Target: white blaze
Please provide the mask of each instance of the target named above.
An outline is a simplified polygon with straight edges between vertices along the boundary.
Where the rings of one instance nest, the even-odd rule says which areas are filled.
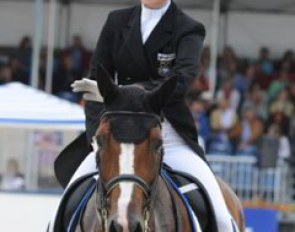
[[[120,195],[118,201],[118,223],[123,226],[128,226],[128,206],[131,200],[133,189],[134,184],[129,182],[123,182],[119,184],[120,188]],[[134,145],[132,144],[121,144],[121,152],[119,158],[119,175],[129,174],[133,175],[135,174],[134,167]]]

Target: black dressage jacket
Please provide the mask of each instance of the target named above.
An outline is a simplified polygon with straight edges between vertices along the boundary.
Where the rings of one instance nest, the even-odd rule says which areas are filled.
[[[101,77],[98,71],[96,78],[94,74],[98,64],[103,65],[120,85],[128,85],[136,83],[142,83],[148,89],[152,89],[162,83],[166,78],[173,77],[178,78],[178,83],[175,91],[170,101],[164,109],[164,116],[172,125],[178,133],[196,154],[204,158],[204,153],[198,144],[198,134],[191,114],[185,102],[185,95],[193,79],[198,76],[198,69],[200,56],[206,31],[201,23],[195,21],[185,14],[172,2],[169,8],[153,31],[144,45],[142,41],[140,25],[141,6],[139,5],[131,8],[114,11],[110,13],[99,38],[92,61],[90,71],[89,78],[93,79]],[[86,156],[89,151],[86,140],[85,134],[83,134],[66,148],[60,155],[55,163],[55,169],[57,177],[61,184],[65,186],[80,163]],[[98,126],[99,120],[99,115],[103,108],[103,104],[92,102],[87,102],[85,111],[86,115],[86,132],[87,130],[88,145]]]

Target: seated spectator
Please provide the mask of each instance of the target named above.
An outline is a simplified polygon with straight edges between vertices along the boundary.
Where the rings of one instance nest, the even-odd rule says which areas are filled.
[[[235,110],[231,108],[227,100],[225,99],[220,99],[219,101],[218,108],[212,112],[210,120],[210,124],[213,131],[212,136],[209,147],[209,151],[210,153],[214,152],[218,152],[230,154],[234,153],[236,142],[240,135],[240,127],[238,121],[238,116]]]
[[[268,135],[273,137],[279,139],[279,143],[278,156],[279,160],[285,160],[291,157],[291,147],[290,142],[288,137],[281,132],[280,126],[276,124],[272,124],[268,129]]]
[[[269,128],[269,127],[274,124],[279,126],[280,130],[280,132],[284,135],[288,136],[290,132],[290,118],[287,117],[283,112],[277,111],[278,112],[273,112],[270,116],[266,124],[267,126],[265,127]]]
[[[242,97],[245,97],[246,92],[248,91],[254,79],[255,75],[255,69],[254,65],[249,65],[244,72],[238,73],[234,76],[234,78],[233,82],[234,88],[238,90]]]
[[[76,71],[72,70],[72,60],[70,55],[64,54],[61,58],[61,63],[57,73],[54,75],[53,84],[53,94],[54,94],[64,99],[75,102],[78,102],[80,98],[78,93],[73,93],[71,88],[70,85],[76,80],[80,79],[81,77],[81,73]]]
[[[264,120],[266,120],[268,117],[267,104],[266,95],[260,87],[259,85],[253,85],[249,92],[247,94],[245,98],[245,100],[242,106],[242,109],[247,108],[252,108],[255,112],[256,115],[260,118]]]
[[[267,47],[263,47],[260,49],[258,62],[257,62],[259,66],[257,67],[260,69],[256,71],[258,71],[258,75],[270,76],[271,75],[274,73],[274,66],[270,58],[270,52],[268,48]]]
[[[1,67],[0,70],[0,85],[8,83],[12,81],[12,72],[11,68],[7,65],[5,65]]]
[[[19,168],[18,161],[15,159],[10,159],[7,164],[6,171],[3,175],[2,179],[1,188],[3,190],[19,190],[24,189],[24,178],[22,174],[20,173]]]
[[[195,121],[196,126],[198,130],[199,134],[204,140],[205,144],[208,139],[210,134],[210,129],[209,120],[206,114],[206,113],[202,99],[201,101],[199,97],[197,98],[196,98],[190,102],[190,108]]]
[[[16,52],[15,57],[16,58],[19,60],[20,64],[26,75],[27,76],[31,75],[30,74],[32,59],[32,51],[31,38],[28,36],[24,36],[26,37],[23,37]]]
[[[72,62],[71,66],[71,70],[74,72],[79,73],[80,76],[83,76],[85,71],[89,70],[88,69],[88,65],[90,61],[90,54],[85,47],[83,43],[82,39],[80,35],[76,35],[73,37],[72,44],[69,48],[65,50],[65,53],[69,55],[71,58]]]
[[[22,66],[20,62],[17,58],[12,58],[9,63],[10,69],[11,67],[12,75],[12,81],[24,83],[22,84],[29,84],[29,77],[30,79],[28,72],[25,71]]]
[[[290,84],[289,93],[290,102],[293,103],[294,108],[295,106],[295,81],[294,81]]]
[[[228,101],[229,105],[233,110],[238,111],[241,99],[240,93],[233,87],[233,81],[230,79],[226,79],[228,80],[225,80],[222,86],[222,89],[217,92],[217,99],[220,100],[224,99]]]
[[[192,88],[200,92],[201,91],[205,91],[209,90],[209,80],[208,82],[209,78],[208,75],[207,70],[206,70],[204,65],[200,65],[200,70],[199,77],[194,80]]]
[[[238,154],[243,155],[255,155],[256,151],[256,145],[258,141],[263,134],[264,130],[262,121],[256,116],[254,109],[250,108],[245,108],[244,110],[243,108],[243,113],[241,127],[241,134],[240,141],[238,147]]]
[[[281,67],[284,64],[288,64],[290,73],[295,73],[295,56],[293,51],[291,50],[287,50],[284,54],[282,59],[281,60]]]
[[[288,87],[289,81],[289,74],[288,70],[284,70],[283,68],[280,73],[277,79],[278,80],[273,81],[269,87],[268,92],[268,101],[271,102],[275,100],[275,99],[282,90]]]
[[[201,58],[200,57],[200,62],[204,67],[205,72],[207,72],[209,68],[210,64],[210,48],[211,47],[205,46],[202,51]]]
[[[288,89],[283,89],[279,94],[274,102],[271,104],[270,109],[270,113],[281,112],[285,114],[288,118],[291,118],[294,114],[294,107],[293,103],[289,100],[289,92],[286,90]]]

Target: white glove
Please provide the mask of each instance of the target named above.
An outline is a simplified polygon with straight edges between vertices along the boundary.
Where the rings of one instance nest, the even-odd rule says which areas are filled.
[[[76,81],[71,85],[73,92],[78,93],[82,92],[83,94],[83,99],[88,100],[86,101],[104,102],[103,98],[100,93],[97,84],[97,82],[86,78],[82,78],[84,79]]]

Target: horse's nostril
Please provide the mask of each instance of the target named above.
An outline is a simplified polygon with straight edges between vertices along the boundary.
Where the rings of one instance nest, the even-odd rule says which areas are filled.
[[[136,232],[143,232],[143,230],[140,223],[139,222],[135,231]]]
[[[113,232],[123,232],[123,230],[122,226],[119,225],[118,222],[114,221],[113,220],[110,224],[110,230],[108,231]]]
[[[130,224],[130,232],[142,232],[143,230],[143,229],[140,222],[134,222]]]

